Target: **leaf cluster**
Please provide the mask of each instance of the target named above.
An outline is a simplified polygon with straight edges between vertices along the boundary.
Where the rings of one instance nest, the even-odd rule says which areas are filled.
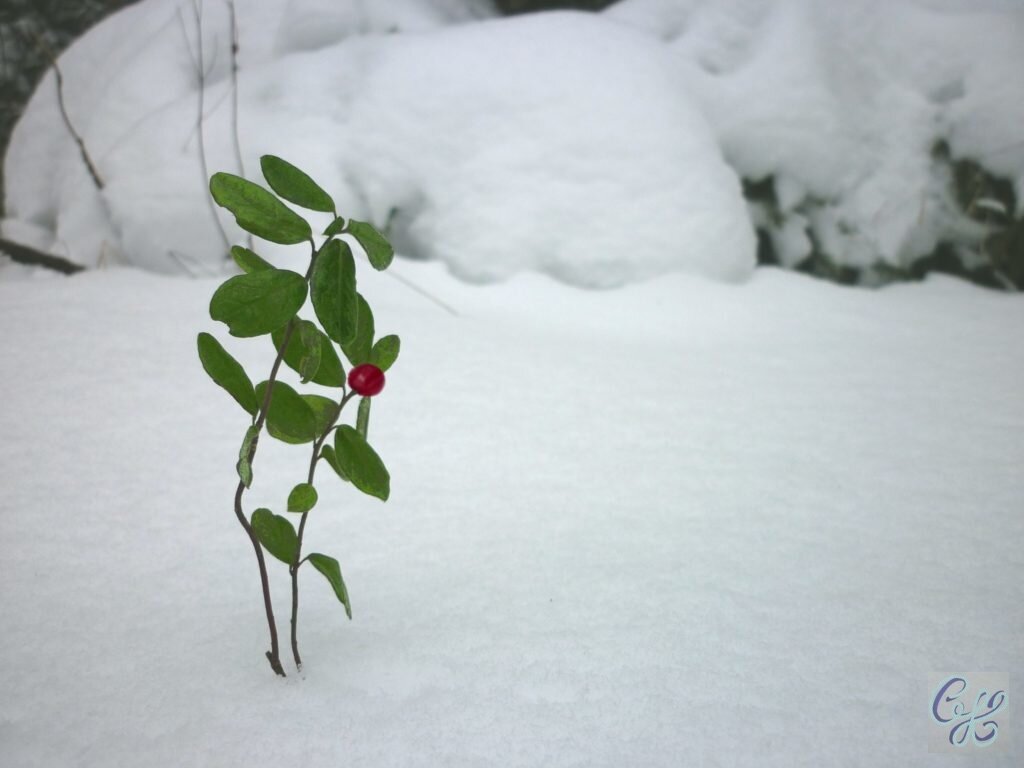
[[[351,619],[349,596],[337,560],[317,552],[301,558],[304,520],[319,500],[313,477],[319,460],[325,461],[339,477],[367,495],[386,501],[390,494],[390,476],[384,463],[367,439],[371,399],[361,397],[355,426],[338,423],[345,406],[356,394],[347,390],[345,360],[351,367],[369,362],[387,371],[399,357],[400,341],[396,334],[376,338],[373,311],[357,289],[355,246],[375,270],[385,270],[395,255],[387,239],[369,223],[339,216],[333,199],[308,174],[283,159],[270,155],[261,158],[261,169],[269,189],[235,175],[219,172],[211,178],[210,191],[216,203],[231,212],[240,228],[268,242],[291,245],[309,242],[312,260],[305,275],[277,267],[253,250],[235,245],[230,254],[242,273],[226,280],[213,294],[209,307],[210,318],[225,325],[230,335],[239,338],[266,338],[276,354],[269,377],[255,384],[244,368],[211,333],[200,333],[197,340],[199,359],[210,378],[228,393],[251,418],[240,449],[237,470],[242,490],[253,483],[253,460],[263,427],[271,438],[293,445],[313,445],[308,479],[294,487],[285,503],[288,512],[303,515],[297,531],[289,519],[266,508],[255,509],[249,521],[252,533],[269,554],[287,564],[294,574],[307,559],[327,580]],[[318,245],[310,223],[287,204],[332,215]],[[328,389],[331,395],[302,391],[276,378],[282,364],[298,374],[300,385],[312,384]],[[313,317],[299,316],[308,303]]]

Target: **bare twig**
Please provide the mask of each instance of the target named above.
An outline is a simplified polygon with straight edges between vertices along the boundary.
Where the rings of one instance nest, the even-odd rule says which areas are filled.
[[[231,38],[230,55],[231,88],[232,100],[232,117],[231,121],[235,154],[240,176],[245,177],[245,168],[241,151],[238,124],[238,66],[237,59],[239,48],[239,40],[235,6],[233,0],[226,0],[229,13]]]
[[[197,41],[197,49],[193,56],[190,45],[189,50],[196,68],[198,90],[196,128],[198,135],[198,152],[204,188],[210,176],[205,149],[205,133],[204,129],[205,115],[205,105],[206,73],[204,61],[203,27],[202,20],[202,0],[192,0],[191,4],[194,18]],[[223,243],[225,254],[230,251],[230,240],[218,215],[212,196],[204,195],[211,216],[216,225]]]
[[[453,316],[458,317],[458,312],[449,305],[439,299],[407,278],[405,278],[393,270],[388,270],[385,274],[401,283],[438,306]],[[387,236],[390,236],[391,230],[395,219],[399,212],[399,208],[392,207],[381,231]],[[367,202],[365,196],[366,195],[360,195],[365,205]]]
[[[187,274],[191,277],[207,277],[219,275],[218,268],[199,264],[194,257],[186,253],[178,251],[170,248],[167,252],[171,257],[182,269]]]
[[[238,105],[238,63],[239,41],[236,11],[234,0],[226,0],[229,13],[230,25],[230,60],[232,108],[231,113],[231,123],[234,148],[239,175],[245,177],[245,167],[241,151],[238,121],[239,110]],[[247,244],[250,250],[254,250],[253,235],[247,232]]]
[[[393,278],[438,306],[450,314],[455,317],[459,317],[458,312],[453,308],[413,282],[396,272],[390,270],[383,273]]]
[[[58,63],[56,55],[43,38],[33,30],[32,34],[37,46],[50,62],[55,74],[57,90],[58,105],[64,122],[73,139],[76,143],[83,161],[95,186],[99,190],[104,189],[104,183],[95,166],[80,134],[76,131],[67,111],[63,93],[64,86],[63,75]]]

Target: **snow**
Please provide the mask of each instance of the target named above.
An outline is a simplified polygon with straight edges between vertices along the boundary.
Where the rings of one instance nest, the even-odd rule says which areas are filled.
[[[930,672],[978,669],[1006,672],[1013,693],[1024,688],[1022,453],[1022,301],[944,278],[877,291],[846,289],[777,270],[760,270],[741,288],[673,274],[608,292],[583,292],[531,273],[491,286],[467,286],[439,265],[401,261],[393,269],[457,309],[453,317],[389,276],[360,272],[381,333],[400,332],[404,348],[375,407],[370,436],[391,470],[393,494],[385,506],[323,475],[307,541],[340,559],[355,607],[351,623],[317,574],[303,573],[301,615],[305,670],[275,679],[262,656],[267,644],[252,552],[231,511],[236,453],[247,419],[233,401],[206,378],[195,356],[195,333],[212,329],[252,371],[266,370],[271,358],[266,341],[231,339],[205,317],[215,280],[186,280],[125,269],[0,283],[0,353],[8,373],[0,384],[0,609],[0,753],[11,766],[349,765],[354,766],[928,766]],[[248,503],[279,509],[305,463],[304,450],[263,442]],[[965,762],[1007,768],[1020,764],[1018,718],[1004,726],[1010,747]],[[285,568],[270,563],[280,618],[288,602]]]
[[[345,210],[388,227],[405,254],[443,262],[461,278],[479,283],[535,270],[578,285],[607,288],[677,270],[733,282],[748,278],[755,259],[754,220],[769,234],[781,264],[795,266],[816,246],[833,264],[869,271],[877,267],[907,267],[945,241],[976,252],[987,231],[967,218],[951,192],[950,159],[937,151],[941,145],[1015,184],[1018,216],[1024,214],[1024,80],[1009,75],[1024,70],[1024,6],[1009,0],[851,0],[839,4],[802,0],[621,0],[601,14],[549,13],[499,19],[486,0],[407,0],[385,3],[278,0],[239,3],[239,152],[234,143],[228,4],[202,3],[204,135],[198,133],[197,20],[186,0],[145,0],[105,20],[62,55],[68,107],[108,186],[98,195],[57,112],[53,76],[44,79],[11,139],[6,165],[7,230],[49,229],[52,250],[83,265],[130,264],[164,272],[212,273],[220,269],[227,244],[205,202],[205,177],[198,158],[201,137],[210,170],[255,171],[259,155],[273,152],[307,167],[340,197]],[[769,214],[744,207],[739,181],[771,178],[782,208]],[[229,241],[241,241],[242,233],[222,217]]]
[[[438,26],[472,17],[466,5],[407,4],[396,20],[431,7],[434,21],[387,35],[376,13],[290,1],[239,7],[239,120],[243,166],[252,173],[261,154],[275,153],[307,169],[336,196],[341,210],[388,227],[399,249],[413,257],[442,261],[464,280],[487,281],[534,269],[580,285],[608,287],[678,269],[734,282],[748,278],[755,261],[755,241],[738,179],[726,165],[706,118],[679,86],[673,56],[646,36],[598,16],[564,13]],[[6,180],[9,215],[16,220],[52,225],[66,257],[81,264],[129,263],[160,271],[212,272],[221,268],[226,249],[206,205],[205,180],[198,158],[195,21],[171,1],[148,0],[105,21],[65,53],[68,106],[107,183],[98,195],[56,113],[54,84],[43,82],[11,140]],[[210,62],[205,91],[204,145],[210,169],[236,171],[224,9],[203,15],[204,60]],[[242,241],[242,233],[223,215],[231,241]],[[155,42],[141,47],[129,28]]]
[[[970,157],[1017,186],[1018,214],[1024,211],[1024,146],[1019,133],[1024,120],[1024,80],[1008,74],[1024,70],[1024,6],[1003,0],[905,0],[883,3],[865,0],[825,3],[808,0],[625,0],[610,7],[604,16],[642,30],[675,52],[683,72],[679,87],[694,95],[711,121],[729,163],[745,178],[756,180],[773,175],[777,184],[799,192],[792,203],[804,206],[798,221],[784,221],[777,236],[782,263],[797,263],[803,255],[801,241],[785,231],[798,227],[829,243],[824,250],[836,263],[865,268],[879,261],[902,267],[932,250],[939,239],[962,239],[950,199],[947,176],[938,172],[931,152],[939,141],[946,141],[956,158]]]
[[[564,13],[494,20],[488,3],[455,0],[238,2],[241,152],[248,172],[270,151],[309,169],[348,214],[388,225],[401,254],[391,274],[359,273],[381,334],[400,333],[404,348],[374,409],[371,438],[392,472],[392,497],[385,506],[322,474],[307,546],[339,558],[353,600],[353,622],[310,568],[302,573],[303,672],[276,679],[262,656],[268,645],[252,551],[231,512],[238,447],[248,419],[205,375],[196,357],[195,333],[212,329],[258,379],[272,359],[267,341],[233,339],[205,318],[225,249],[208,210],[198,157],[195,18],[170,0],[142,0],[95,28],[62,56],[69,108],[107,182],[98,196],[57,114],[53,79],[44,80],[18,126],[6,160],[7,236],[98,268],[71,278],[11,264],[0,269],[0,403],[0,612],[0,762],[5,766],[482,766],[930,766],[932,674],[987,670],[1008,675],[1011,699],[1024,685],[1022,376],[1022,300],[944,278],[868,292],[753,266],[753,223],[767,226],[767,209],[744,204],[738,179],[772,175],[779,224],[770,235],[787,266],[819,246],[848,264],[908,260],[953,225],[930,148],[935,138],[1024,184],[1023,99],[1020,5],[1009,0],[814,3],[795,0],[626,0],[598,16]],[[204,3],[205,143],[211,170],[234,170],[226,3]],[[304,450],[262,441],[247,507],[281,508],[305,470]],[[1020,764],[1019,718],[1007,721],[999,746],[963,762],[1008,768]],[[289,591],[284,566],[270,562],[280,630],[286,635]],[[288,249],[258,247],[285,266],[301,263]],[[409,287],[408,282],[456,309],[454,316]]]

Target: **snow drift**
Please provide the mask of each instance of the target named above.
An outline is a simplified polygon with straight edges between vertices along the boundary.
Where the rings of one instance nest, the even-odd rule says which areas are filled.
[[[755,227],[771,261],[824,273],[842,268],[867,280],[913,275],[946,245],[965,272],[985,268],[992,284],[1024,284],[1024,79],[1011,75],[1024,70],[1024,6],[1008,0],[852,0],[840,4],[798,0],[625,0],[598,14],[549,13],[499,20],[485,0],[408,0],[385,4],[292,0],[238,4],[238,152],[235,145],[229,21],[225,3],[202,3],[202,46],[191,4],[182,0],[144,0],[96,26],[63,55],[68,109],[108,185],[98,194],[58,114],[53,75],[42,81],[12,139],[6,163],[7,233],[88,265],[121,261],[163,271],[205,272],[221,268],[228,244],[242,234],[208,208],[199,152],[204,147],[210,170],[254,170],[259,154],[274,152],[310,169],[350,213],[387,228],[402,253],[442,261],[463,278],[480,282],[535,269],[581,285],[610,286],[677,269],[733,281],[748,276],[755,260]],[[201,50],[204,88],[197,75]],[[196,129],[201,96],[204,120]]]
[[[837,3],[796,0],[624,0],[605,11],[606,16],[648,32],[675,52],[685,74],[679,87],[696,96],[714,126],[728,161],[746,180],[772,180],[770,210],[756,211],[759,225],[770,231],[781,263],[795,266],[816,248],[839,264],[862,268],[880,262],[905,267],[944,240],[977,245],[987,232],[972,226],[954,198],[947,147],[953,158],[969,158],[1015,185],[1016,200],[986,202],[1002,206],[1002,222],[1024,215],[1024,79],[1011,74],[1024,72],[1024,5],[1006,0],[906,0],[884,3],[865,0]]]
[[[437,28],[478,15],[470,6],[407,3],[390,28],[382,19],[313,3],[290,1],[237,9],[241,45],[238,124],[243,169],[256,169],[259,154],[276,153],[311,171],[335,195],[343,212],[387,227],[404,254],[443,261],[467,280],[494,280],[524,269],[540,270],[577,284],[608,286],[677,268],[734,281],[746,277],[754,264],[754,240],[737,178],[725,164],[708,122],[678,84],[672,55],[642,34],[600,17],[565,12]],[[210,169],[239,172],[232,121],[228,22],[222,10],[203,15],[204,120],[199,130],[196,21],[174,1],[149,0],[112,17],[81,39],[63,56],[69,109],[107,184],[97,193],[59,116],[52,76],[42,83],[12,139],[6,168],[10,216],[52,229],[65,256],[89,266],[107,258],[161,270],[218,268],[227,252],[207,203],[198,147],[202,141]],[[225,220],[229,241],[243,236]],[[415,9],[417,26],[403,23]]]

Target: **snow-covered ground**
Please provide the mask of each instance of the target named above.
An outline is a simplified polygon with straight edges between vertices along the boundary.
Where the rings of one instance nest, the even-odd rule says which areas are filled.
[[[1022,301],[944,278],[878,291],[846,289],[775,270],[760,270],[741,288],[674,274],[607,293],[584,292],[532,274],[490,287],[465,286],[436,265],[399,261],[394,269],[457,308],[454,318],[386,275],[364,274],[361,285],[375,307],[379,331],[401,333],[404,349],[374,410],[372,438],[392,472],[392,497],[385,506],[325,476],[307,535],[312,546],[339,556],[354,603],[351,623],[317,574],[303,574],[304,672],[278,680],[262,658],[267,645],[252,550],[231,513],[235,459],[246,418],[199,368],[194,342],[215,284],[122,270],[0,283],[0,435],[0,765],[15,767],[386,766],[935,766],[950,759],[929,753],[931,674],[989,670],[1008,674],[1011,697],[1024,689],[1024,525]],[[303,468],[305,451],[262,443],[251,500],[279,509]],[[1020,766],[1021,719],[1013,713],[1000,735],[1008,751],[971,750],[964,765]],[[253,371],[270,364],[267,342],[231,340],[230,348]],[[284,568],[271,563],[280,616],[288,603]]]
[[[304,0],[239,0],[239,135],[248,174],[267,151],[306,167],[338,200],[341,213],[387,224],[402,255],[393,270],[456,309],[455,317],[389,275],[364,271],[359,284],[375,308],[378,333],[400,333],[404,347],[373,412],[372,440],[392,471],[392,497],[385,506],[323,475],[306,542],[340,559],[355,608],[351,623],[318,575],[303,572],[303,673],[275,679],[262,655],[268,646],[252,549],[231,512],[238,447],[248,419],[199,367],[194,335],[215,325],[205,318],[226,249],[210,211],[198,155],[197,27],[188,2],[141,0],[93,30],[63,55],[67,105],[106,182],[99,195],[58,115],[52,76],[37,90],[5,158],[6,235],[99,269],[69,279],[6,264],[0,271],[0,606],[0,767],[365,766],[918,767],[949,761],[928,751],[935,674],[1002,673],[1012,700],[1024,687],[1024,440],[1024,301],[940,277],[878,291],[847,289],[773,269],[753,270],[755,238],[740,179],[772,177],[782,262],[798,261],[813,236],[843,264],[880,257],[900,265],[956,226],[945,178],[930,153],[936,139],[1024,188],[1022,6],[1010,0],[816,3],[809,0],[628,0],[597,16],[562,13],[497,20],[484,0],[403,0],[387,4]],[[203,142],[211,170],[236,171],[226,2],[203,3],[205,80]],[[262,442],[248,504],[282,510],[288,490],[305,475],[305,450]],[[963,750],[967,765],[1020,766],[1024,722],[1009,708],[996,748]],[[257,381],[272,359],[267,341],[229,340]],[[270,563],[282,633],[289,599],[285,567]],[[259,245],[260,252],[291,266],[295,257]],[[121,267],[199,274],[195,281]],[[625,287],[597,293],[565,284]],[[221,213],[230,241],[242,235]]]

